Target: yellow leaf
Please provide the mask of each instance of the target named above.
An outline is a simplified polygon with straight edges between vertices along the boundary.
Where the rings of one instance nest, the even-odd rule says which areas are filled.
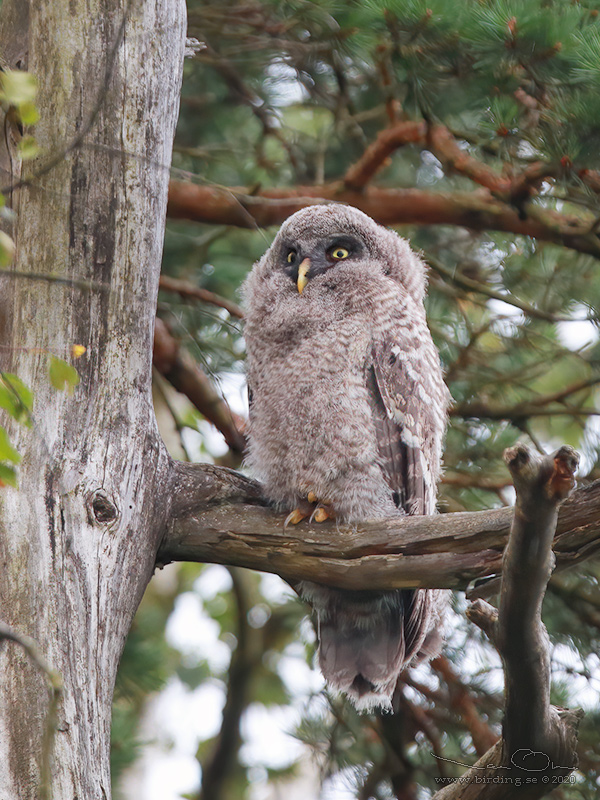
[[[71,353],[72,357],[76,359],[82,356],[86,352],[86,348],[79,344],[73,344],[71,348]]]

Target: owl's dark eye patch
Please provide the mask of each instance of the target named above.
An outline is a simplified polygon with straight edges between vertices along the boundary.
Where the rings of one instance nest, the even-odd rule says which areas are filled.
[[[329,260],[336,262],[341,261],[353,257],[361,255],[364,249],[362,243],[352,237],[346,236],[340,236],[328,242],[326,253]]]

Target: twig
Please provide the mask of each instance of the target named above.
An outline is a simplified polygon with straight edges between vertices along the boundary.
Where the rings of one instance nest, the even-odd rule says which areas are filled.
[[[241,454],[245,449],[245,439],[241,431],[242,421],[233,414],[224,400],[216,391],[208,378],[199,368],[188,354],[179,348],[179,344],[170,333],[165,323],[157,317],[155,325],[154,350],[154,366],[178,391],[187,396],[192,403],[222,434],[231,450]]]
[[[226,309],[231,316],[242,319],[244,315],[241,307],[234,302],[208,290],[194,285],[188,282],[170,277],[162,274],[159,281],[159,288],[164,291],[173,292],[178,294],[184,298],[192,297],[213,305]]]
[[[38,645],[31,637],[17,633],[4,623],[0,622],[0,640],[11,641],[19,645],[43,675],[48,686],[49,699],[42,745],[42,759],[40,781],[40,797],[44,800],[51,800],[51,762],[54,737],[57,727],[57,712],[63,689],[63,684],[61,676],[56,670],[52,669],[40,651]]]
[[[510,407],[504,406],[498,406],[479,401],[463,403],[454,406],[450,411],[451,416],[470,418],[474,417],[501,420],[508,420],[519,424],[528,417],[561,415],[578,416],[591,416],[600,414],[599,409],[567,406],[552,407],[553,403],[559,402],[583,390],[600,384],[600,375],[592,378],[578,381],[556,392],[532,398],[526,402],[518,403]]]
[[[0,268],[0,276],[13,279],[27,279],[36,281],[42,281],[53,284],[64,285],[81,289],[85,291],[96,291],[106,293],[110,293],[110,285],[102,282],[67,277],[56,273],[50,273],[26,272]]]
[[[428,264],[435,272],[451,281],[462,288],[470,291],[474,291],[513,306],[519,309],[531,317],[552,322],[565,321],[572,321],[571,317],[556,314],[539,309],[518,299],[514,295],[497,291],[485,284],[467,277],[443,264],[437,259],[428,254],[426,258]]]

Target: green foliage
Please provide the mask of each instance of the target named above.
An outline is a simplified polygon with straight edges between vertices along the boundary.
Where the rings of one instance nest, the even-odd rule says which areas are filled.
[[[37,92],[37,81],[32,74],[18,70],[5,70],[0,73],[0,100],[4,105],[15,109],[19,120],[25,125],[33,125],[39,118],[35,103]]]
[[[68,394],[72,394],[75,388],[80,383],[80,378],[76,369],[70,364],[63,360],[51,355],[49,365],[49,376],[51,384],[54,388],[60,391],[67,391]]]
[[[10,373],[0,372],[0,407],[9,413],[10,416],[18,422],[30,426],[30,413],[33,407],[33,394],[18,376]]]
[[[33,394],[16,375],[5,372],[0,372],[0,408],[18,422],[26,426],[31,426],[30,414],[33,404]],[[17,487],[18,483],[17,473],[15,467],[20,463],[21,457],[11,443],[4,427],[0,426],[0,487],[4,486]]]
[[[14,256],[15,246],[13,241],[9,235],[0,230],[0,267],[6,267],[11,263]]]

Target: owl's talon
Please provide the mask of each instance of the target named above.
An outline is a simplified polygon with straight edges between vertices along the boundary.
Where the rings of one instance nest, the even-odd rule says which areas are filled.
[[[304,513],[298,508],[296,508],[289,514],[284,522],[284,528],[287,528],[289,524],[296,525],[309,515]]]
[[[316,503],[317,501],[317,497],[313,491],[310,491],[307,496],[307,500],[311,503]]]
[[[323,522],[332,517],[332,515],[324,506],[319,506],[315,511],[312,516],[315,522],[319,523]]]

